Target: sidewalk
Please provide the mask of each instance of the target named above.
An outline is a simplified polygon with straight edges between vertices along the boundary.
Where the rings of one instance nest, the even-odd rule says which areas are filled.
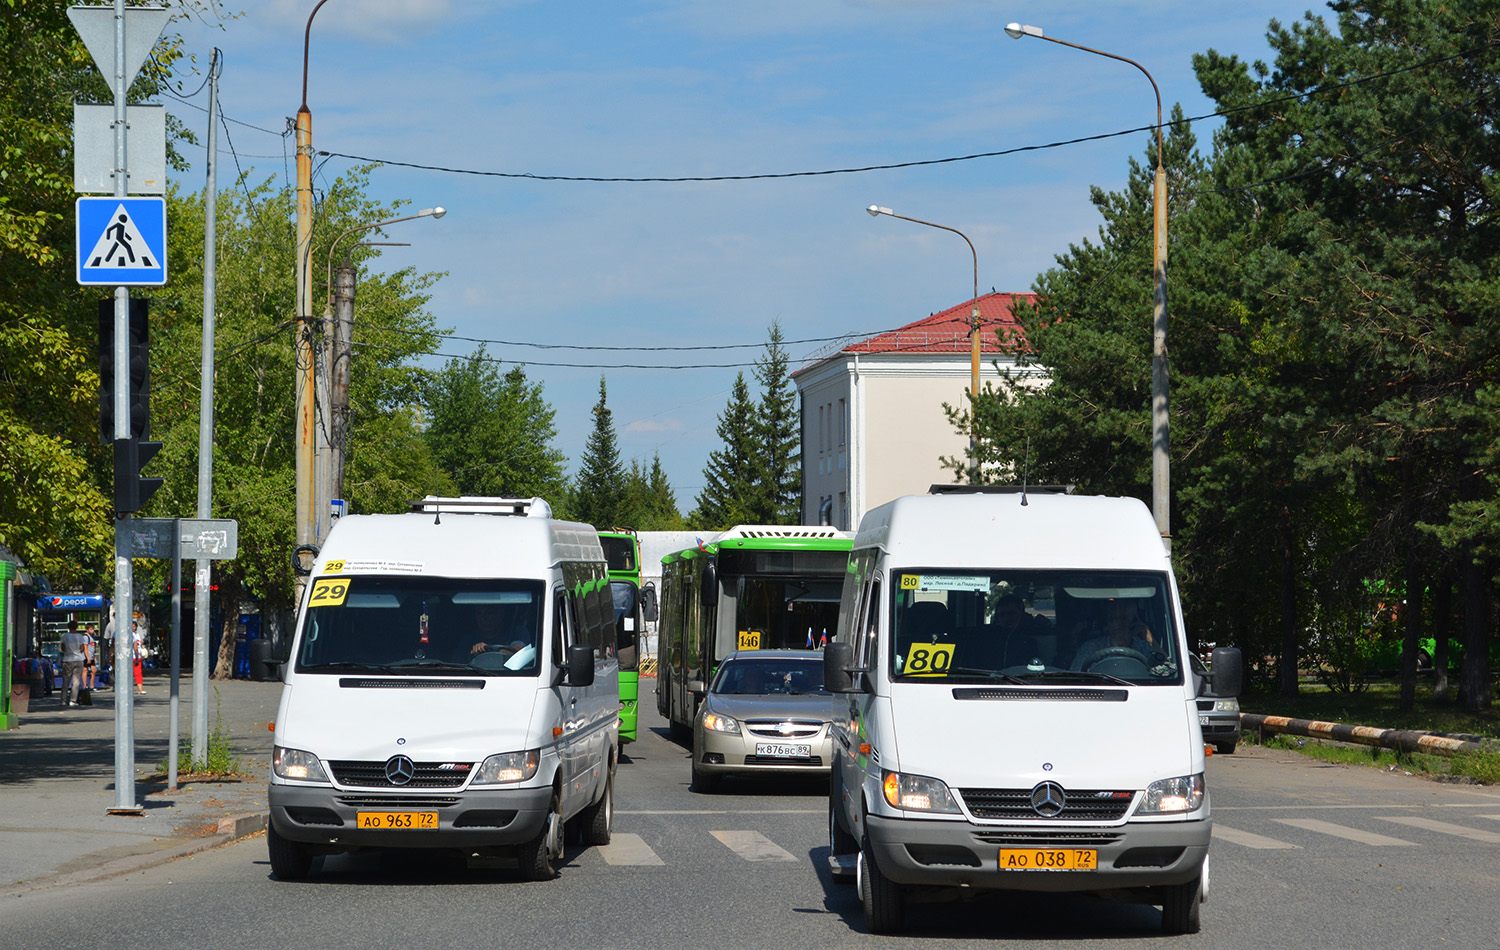
[[[281,690],[280,682],[210,681],[208,701],[208,728],[221,730],[240,759],[241,777],[197,781],[181,776],[178,790],[167,789],[165,771],[169,730],[169,675],[153,670],[146,677],[147,694],[134,696],[136,800],[144,809],[139,817],[106,814],[116,803],[114,690],[94,691],[92,707],[63,708],[58,691],[48,698],[34,698],[18,729],[0,732],[0,897],[44,886],[81,882],[126,873],[264,829],[266,818],[266,792],[273,736],[267,726],[274,720]],[[191,748],[191,680],[185,674],[180,681],[178,724],[181,749]]]

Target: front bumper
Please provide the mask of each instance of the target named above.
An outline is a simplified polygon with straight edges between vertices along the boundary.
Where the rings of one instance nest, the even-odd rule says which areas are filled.
[[[1097,892],[1186,883],[1197,878],[1208,851],[1212,823],[1208,820],[1161,823],[1134,822],[1112,827],[1049,826],[1044,828],[980,825],[965,821],[919,820],[867,815],[865,834],[880,870],[889,879],[900,884],[962,886],[990,889],[1060,892]],[[1000,848],[1094,849],[1097,853],[1097,871],[1000,870]]]
[[[701,772],[716,774],[829,774],[832,753],[832,741],[826,724],[814,737],[783,739],[755,735],[744,731],[739,734],[726,734],[704,729],[700,723],[697,727],[698,739],[695,743],[696,767]],[[757,754],[757,745],[808,745],[809,756],[783,757]]]
[[[270,820],[280,837],[333,852],[370,848],[447,848],[470,849],[504,848],[530,841],[542,831],[551,805],[552,787],[488,789],[429,794],[394,794],[365,790],[341,790],[326,786],[308,786],[271,783],[269,790]],[[437,829],[362,829],[357,826],[358,812],[437,812]]]

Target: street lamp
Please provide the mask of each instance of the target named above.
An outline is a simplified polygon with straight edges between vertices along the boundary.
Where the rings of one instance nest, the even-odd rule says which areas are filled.
[[[314,504],[326,516],[333,500],[342,498],[345,439],[347,432],[349,357],[347,345],[350,327],[347,320],[335,321],[332,260],[338,244],[350,234],[424,217],[441,218],[447,213],[443,206],[421,210],[413,215],[351,227],[342,232],[330,243],[328,255],[325,312],[323,318],[323,351],[325,371],[321,378],[320,394],[327,411],[327,427],[319,427],[315,462],[317,493]],[[352,317],[352,310],[340,307],[340,313]],[[349,281],[351,309],[353,282],[352,275]],[[323,537],[316,537],[314,543],[321,543]],[[365,243],[396,243],[392,242],[360,242]]]
[[[978,484],[980,480],[977,432],[977,398],[979,390],[981,339],[980,311],[978,305],[977,253],[970,239],[962,232],[954,228],[897,214],[892,209],[871,204],[866,210],[873,218],[884,215],[919,224],[952,232],[963,238],[970,248],[973,259],[974,277],[974,291],[971,308],[971,381],[970,442],[970,484]]]
[[[1157,156],[1154,185],[1154,296],[1152,368],[1152,507],[1158,529],[1164,544],[1170,552],[1169,390],[1167,343],[1167,199],[1164,160],[1162,106],[1159,88],[1151,74],[1139,63],[1128,58],[1044,35],[1040,27],[1010,22],[1005,28],[1006,34],[1015,39],[1030,36],[1127,63],[1141,71],[1151,83],[1156,96],[1157,108],[1156,134]]]

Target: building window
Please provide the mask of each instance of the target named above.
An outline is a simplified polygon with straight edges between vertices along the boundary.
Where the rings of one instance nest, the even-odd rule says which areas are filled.
[[[839,492],[839,526],[841,530],[850,530],[850,515],[847,494],[846,492]]]
[[[848,427],[847,404],[845,399],[841,398],[838,402],[840,432],[839,443],[840,446],[846,445],[848,440]]]

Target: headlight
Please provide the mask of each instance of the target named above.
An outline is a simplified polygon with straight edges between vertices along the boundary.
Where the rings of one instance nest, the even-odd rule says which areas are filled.
[[[1203,773],[1166,779],[1154,782],[1148,787],[1137,814],[1157,814],[1191,812],[1201,807],[1205,789]]]
[[[535,775],[539,766],[539,753],[536,749],[529,751],[490,755],[480,766],[470,785],[487,785],[506,784],[526,781]]]
[[[706,713],[703,717],[703,725],[705,729],[721,733],[740,734],[740,726],[737,720],[732,717],[714,713]]]
[[[1240,707],[1237,698],[1217,699],[1214,708],[1217,712],[1232,712],[1239,713]]]
[[[309,752],[279,747],[273,749],[273,770],[276,776],[285,779],[300,781],[328,783],[329,780],[317,756]]]
[[[958,813],[959,809],[945,783],[932,777],[885,771],[883,781],[883,789],[886,800],[893,807],[909,810],[936,813]]]

